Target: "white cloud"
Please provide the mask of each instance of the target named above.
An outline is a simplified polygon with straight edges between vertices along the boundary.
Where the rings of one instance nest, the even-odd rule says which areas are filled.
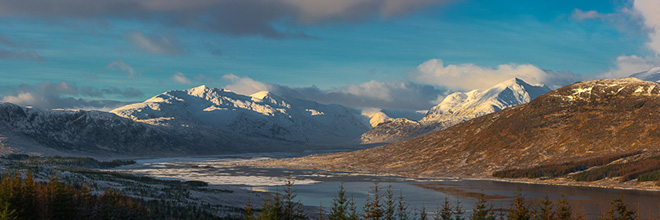
[[[540,83],[550,83],[545,80],[549,78],[549,73],[533,65],[525,64],[506,64],[500,65],[495,68],[481,66],[470,63],[454,65],[445,65],[441,59],[431,59],[423,63],[418,66],[416,72],[413,73],[412,78],[417,82],[450,88],[466,90],[481,89],[487,88],[503,81],[516,77],[533,84]]]
[[[6,86],[0,87],[0,101],[7,102],[25,106],[32,106],[49,109],[60,108],[106,109],[117,107],[125,103],[120,101],[110,100],[103,100],[89,99],[86,97],[101,97],[105,94],[113,95],[117,95],[125,97],[135,97],[143,95],[141,91],[130,87],[123,90],[113,87],[105,87],[101,89],[89,87],[85,87],[81,90],[73,83],[63,81],[56,83],[46,81],[36,85],[32,85]]]
[[[184,84],[190,84],[192,83],[190,79],[186,77],[183,73],[179,72],[176,72],[171,78],[173,81]]]
[[[108,64],[106,67],[107,70],[118,70],[127,73],[126,79],[133,79],[137,77],[141,76],[141,74],[137,72],[134,68],[123,61],[121,60],[115,60]]]
[[[175,55],[181,53],[181,49],[176,38],[171,36],[155,35],[146,35],[140,32],[131,32],[128,36],[132,43],[139,48],[148,53],[154,54],[165,55]]]
[[[619,56],[614,63],[615,67],[609,71],[599,76],[602,78],[613,78],[626,77],[639,72],[646,71],[652,68],[660,66],[660,58],[656,57],[641,57],[634,55],[629,56]]]
[[[338,104],[351,107],[362,108],[397,109],[422,110],[427,110],[435,104],[434,101],[439,97],[443,97],[447,94],[447,89],[439,89],[430,85],[423,85],[411,82],[389,82],[371,81],[328,90],[322,90],[316,87],[300,87],[296,88],[274,84],[260,82],[247,77],[242,77],[232,74],[227,74],[222,78],[230,82],[224,87],[242,95],[249,95],[259,91],[269,91],[282,96],[304,99],[326,104]]]
[[[236,93],[245,95],[249,95],[261,91],[270,91],[274,88],[271,84],[261,83],[263,82],[256,81],[248,77],[240,77],[234,74],[227,74],[222,77],[223,79],[232,82],[224,87]]]
[[[634,0],[633,7],[637,12],[639,12],[644,19],[644,24],[649,30],[648,37],[649,35],[650,42],[647,43],[647,46],[657,54],[660,54],[660,1],[656,0]]]
[[[584,21],[582,20],[592,19],[603,18],[607,16],[606,14],[602,14],[594,10],[587,11],[583,11],[580,9],[576,9],[578,8],[574,9],[570,17],[578,21]]]

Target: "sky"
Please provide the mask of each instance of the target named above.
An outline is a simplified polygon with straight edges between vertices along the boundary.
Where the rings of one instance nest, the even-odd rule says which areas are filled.
[[[514,77],[555,88],[583,80],[622,77],[660,66],[660,0],[628,0],[540,1],[518,0],[502,1],[480,0],[202,0],[195,1],[179,0],[0,0],[0,101],[45,108],[74,108],[108,110],[130,103],[139,102],[166,91],[189,88],[204,84],[210,87],[227,88],[244,95],[264,90],[287,96],[364,109],[427,110],[451,92],[486,88]]]

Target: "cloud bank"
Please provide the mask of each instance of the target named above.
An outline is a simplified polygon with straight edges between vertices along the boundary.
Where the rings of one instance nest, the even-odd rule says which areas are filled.
[[[296,30],[301,27],[334,23],[352,23],[376,17],[385,18],[395,16],[401,16],[429,6],[447,3],[456,0],[329,0],[198,0],[194,1],[182,0],[97,0],[93,1],[85,0],[53,0],[49,1],[35,0],[0,0],[0,17],[18,16],[45,19],[132,19],[156,22],[171,26],[176,26],[239,36],[248,35],[258,35],[271,38],[300,37],[306,35]]]
[[[230,82],[224,87],[240,94],[248,95],[260,91],[269,91],[282,96],[304,99],[326,104],[338,104],[346,106],[361,108],[398,109],[416,110],[427,109],[438,103],[434,103],[439,97],[443,97],[447,94],[447,89],[439,89],[430,85],[423,85],[412,82],[389,82],[371,81],[359,84],[328,90],[323,90],[314,86],[297,88],[274,84],[260,82],[247,77],[242,77],[232,74],[228,74],[222,78]]]
[[[418,66],[411,76],[416,82],[421,83],[445,87],[452,89],[465,90],[482,89],[490,87],[500,82],[513,78],[519,78],[529,83],[538,84],[543,84],[551,88],[557,88],[580,80],[581,77],[569,72],[564,72],[545,70],[530,64],[505,64],[494,67],[486,67],[470,63],[445,65],[441,59],[431,59],[424,62]]]
[[[109,109],[123,105],[127,103],[121,101],[101,99],[97,98],[103,98],[107,95],[125,98],[131,98],[142,97],[143,93],[138,89],[130,87],[122,89],[108,86],[102,88],[88,87],[79,88],[74,83],[62,81],[57,83],[46,81],[36,85],[30,85],[8,86],[0,87],[1,96],[0,101],[12,103],[25,106],[33,106],[48,109],[64,108],[99,109]]]
[[[660,1],[654,0],[635,0],[633,4],[633,8],[638,12],[639,12],[644,19],[644,25],[648,28],[649,32],[648,35],[650,40],[647,44],[648,48],[652,50],[657,54],[660,54]]]

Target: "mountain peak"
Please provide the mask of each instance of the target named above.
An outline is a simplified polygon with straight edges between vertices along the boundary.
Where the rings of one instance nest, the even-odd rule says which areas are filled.
[[[211,89],[205,85],[201,85],[187,90],[187,93],[194,96],[198,97],[202,97],[205,94],[211,91],[213,89]]]
[[[261,91],[254,93],[249,96],[254,100],[263,100],[263,99],[272,95],[272,93],[268,91]]]
[[[448,96],[439,104],[431,109],[425,118],[420,122],[433,123],[450,120],[456,120],[454,124],[458,122],[490,113],[505,108],[515,105],[528,102],[533,99],[551,90],[543,85],[532,85],[519,78],[513,78],[484,90],[473,90],[469,92],[460,92],[454,93]]]

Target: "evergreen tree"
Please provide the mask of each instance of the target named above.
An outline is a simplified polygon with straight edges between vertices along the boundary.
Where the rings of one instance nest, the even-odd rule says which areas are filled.
[[[514,220],[530,220],[532,217],[532,212],[530,209],[530,205],[526,203],[524,196],[522,195],[520,189],[516,194],[512,205],[507,217],[507,219]]]
[[[404,200],[404,198],[401,191],[400,190],[400,195],[398,200],[397,209],[396,215],[398,220],[407,220],[409,215],[408,207]]]
[[[373,187],[371,187],[371,192],[374,196],[372,198],[368,198],[363,208],[363,213],[362,217],[367,220],[378,220],[382,218],[384,216],[383,213],[381,201],[381,196],[379,191],[378,182],[379,181],[375,181]]]
[[[423,220],[427,220],[427,214],[426,209],[424,205],[422,205],[422,208],[420,212],[420,218],[418,219]]]
[[[349,202],[346,197],[345,194],[345,190],[342,183],[341,185],[340,183],[339,189],[337,193],[337,196],[333,199],[333,203],[331,209],[328,219],[333,220],[340,220],[349,219]]]
[[[459,199],[457,197],[455,209],[453,213],[455,217],[455,220],[461,220],[463,219],[462,216],[464,213],[464,211],[462,209],[461,203]]]
[[[447,197],[445,197],[444,202],[442,208],[442,210],[440,210],[440,219],[445,220],[451,220],[453,216],[453,211],[450,203]]]
[[[555,219],[556,214],[553,210],[553,204],[552,202],[547,195],[546,195],[543,200],[539,206],[538,212],[534,219],[537,220],[551,220]]]
[[[492,209],[487,206],[487,200],[485,199],[485,195],[482,193],[480,197],[474,207],[472,215],[470,216],[470,220],[489,220],[494,219],[494,216],[492,216]]]
[[[254,220],[254,211],[251,204],[249,198],[244,209],[243,216],[243,220]]]
[[[10,208],[8,203],[4,201],[0,200],[0,220],[14,220],[19,219],[15,216],[16,210]]]
[[[622,195],[620,195],[620,197],[610,202],[610,208],[606,213],[603,219],[610,220],[630,220],[637,219],[637,216],[636,211],[637,210],[628,208],[626,204],[624,203],[622,199]]]
[[[384,218],[386,220],[393,220],[395,219],[395,215],[396,207],[394,199],[391,185],[388,185],[388,187],[385,196]]]
[[[358,220],[359,218],[358,212],[357,209],[353,195],[352,194],[350,201],[349,199],[348,214],[349,220]]]
[[[287,218],[284,212],[284,207],[283,207],[280,194],[277,192],[273,195],[273,199],[269,196],[266,197],[262,210],[262,211],[258,217],[259,220],[266,220],[283,219]]]
[[[559,201],[557,209],[557,218],[561,220],[572,220],[573,218],[573,211],[566,197],[562,193],[562,199]]]

